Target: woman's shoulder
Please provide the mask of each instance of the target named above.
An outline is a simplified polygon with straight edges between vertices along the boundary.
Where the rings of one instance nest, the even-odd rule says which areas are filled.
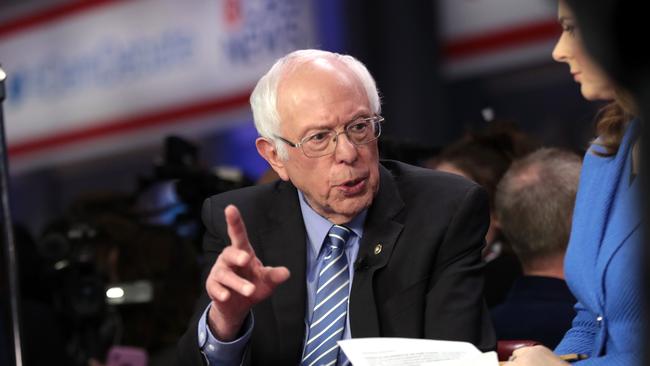
[[[639,122],[636,118],[626,122],[624,130],[624,135],[622,136],[620,146],[613,156],[604,145],[602,137],[598,136],[591,143],[585,155],[585,160],[600,159],[610,160],[616,157],[616,156],[623,157],[627,155],[629,148],[633,143],[638,135],[639,126]]]
[[[607,153],[608,153],[607,149],[603,146],[602,141],[602,137],[598,136],[600,137],[595,138],[590,144],[585,155],[585,159],[589,156],[603,157],[607,157]]]

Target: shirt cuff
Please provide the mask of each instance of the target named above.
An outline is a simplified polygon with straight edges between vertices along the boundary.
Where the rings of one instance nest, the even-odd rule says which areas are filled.
[[[211,306],[209,304],[199,320],[198,329],[198,345],[210,366],[220,366],[241,365],[244,350],[250,340],[254,323],[252,311],[247,316],[242,327],[241,336],[230,342],[219,341],[210,331],[207,321],[207,315]]]

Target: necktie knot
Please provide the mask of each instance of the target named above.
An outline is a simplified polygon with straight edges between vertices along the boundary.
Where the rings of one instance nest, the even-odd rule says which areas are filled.
[[[330,229],[327,235],[325,242],[326,247],[325,250],[325,259],[329,259],[332,255],[336,256],[343,250],[345,249],[345,245],[351,233],[350,229],[344,226],[338,225],[333,225]]]

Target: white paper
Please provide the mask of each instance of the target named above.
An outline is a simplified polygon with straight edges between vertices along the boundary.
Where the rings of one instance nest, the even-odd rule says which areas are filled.
[[[439,361],[430,364],[437,366],[499,366],[497,352],[491,351],[493,352],[481,353],[476,356],[472,356],[457,360]],[[428,365],[427,363],[422,365]]]
[[[357,338],[355,339],[343,340],[338,342],[342,350],[354,366],[463,366],[467,365],[478,366],[498,366],[497,353],[491,352],[483,354],[470,343],[462,342],[404,338]]]

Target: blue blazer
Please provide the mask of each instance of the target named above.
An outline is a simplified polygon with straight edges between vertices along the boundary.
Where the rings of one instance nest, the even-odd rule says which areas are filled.
[[[575,207],[570,241],[565,260],[565,272],[567,283],[578,301],[575,307],[576,313],[572,326],[556,349],[556,354],[583,353],[589,355],[589,359],[578,363],[583,366],[590,365],[641,365],[642,352],[640,347],[642,334],[641,313],[641,245],[642,241],[640,225],[641,215],[638,207],[638,179],[631,181],[631,153],[636,134],[638,122],[631,121],[617,154],[611,157],[601,157],[594,154],[600,147],[594,144],[585,156]]]

